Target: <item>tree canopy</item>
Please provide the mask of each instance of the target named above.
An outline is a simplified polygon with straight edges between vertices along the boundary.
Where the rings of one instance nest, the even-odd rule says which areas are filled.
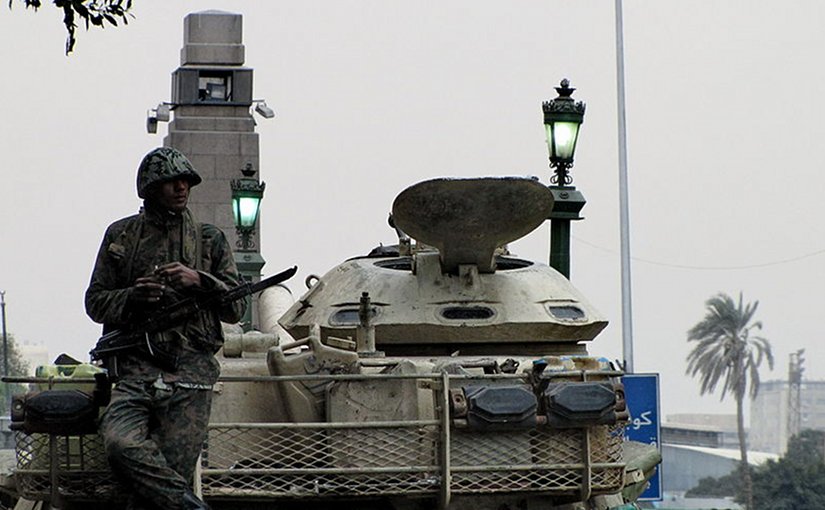
[[[777,461],[768,461],[765,465],[750,469],[753,485],[753,510],[818,510],[825,507],[825,431],[812,430],[808,429],[791,438],[787,453]],[[738,482],[741,478],[741,468],[719,478],[706,477],[700,480],[697,486],[685,493],[689,497],[734,497],[737,502],[744,503],[746,499],[743,486]]]
[[[741,482],[742,476],[740,472],[741,464],[737,469],[719,478],[707,477],[702,478],[698,481],[697,485],[686,492],[685,496],[689,498],[717,498],[736,497],[741,489]]]
[[[30,371],[31,369],[28,364],[22,357],[14,337],[12,334],[8,334],[8,351],[9,375],[14,376],[24,376],[31,375]],[[5,415],[10,412],[10,402],[6,402],[6,391],[0,391],[0,414]],[[12,384],[9,393],[12,394],[23,390],[21,385]],[[0,341],[0,366],[2,366],[3,354],[4,356],[2,341]]]
[[[108,24],[112,26],[118,26],[118,21],[128,25],[128,19],[131,15],[132,0],[53,0],[52,4],[63,12],[63,22],[67,31],[67,37],[65,51],[67,55],[73,51],[76,41],[77,22],[85,23],[86,30],[93,26],[104,28]],[[27,8],[31,8],[37,11],[43,4],[42,0],[20,0]],[[14,0],[9,0],[9,9],[13,6]]]
[[[720,293],[706,301],[706,316],[688,332],[688,341],[698,342],[687,357],[688,364],[687,373],[700,379],[700,394],[713,393],[718,385],[722,381],[721,398],[731,393],[735,398],[744,398],[749,381],[750,384],[750,396],[755,397],[758,391],[760,380],[758,368],[765,360],[772,370],[774,361],[770,344],[765,338],[753,334],[754,330],[762,330],[762,322],[753,320],[759,301],[744,304],[741,292],[737,303],[725,293]]]

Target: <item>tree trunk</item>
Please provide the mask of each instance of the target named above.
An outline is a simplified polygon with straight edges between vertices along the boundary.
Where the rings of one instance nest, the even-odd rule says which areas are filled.
[[[753,510],[753,495],[751,474],[748,461],[748,451],[747,440],[745,432],[743,406],[744,394],[736,394],[737,412],[737,430],[740,449],[741,469],[743,486],[743,490],[745,498],[745,506],[746,510]]]

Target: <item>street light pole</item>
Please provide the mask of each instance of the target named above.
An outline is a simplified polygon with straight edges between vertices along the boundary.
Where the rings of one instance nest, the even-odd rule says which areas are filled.
[[[549,265],[570,279],[570,238],[571,234],[570,221],[583,219],[578,215],[586,202],[582,194],[571,185],[572,181],[569,171],[573,164],[579,128],[583,121],[585,106],[583,102],[575,102],[571,96],[575,89],[569,87],[569,81],[565,78],[556,89],[559,97],[543,103],[544,120],[551,168],[555,169],[549,187],[554,199],[553,208],[549,216],[551,224],[551,232]]]
[[[234,254],[237,267],[242,277],[247,281],[258,281],[261,277],[261,270],[265,262],[253,240],[258,220],[260,205],[265,189],[265,183],[258,180],[255,176],[257,172],[249,162],[241,170],[243,177],[239,179],[234,179],[230,182],[232,193],[232,207],[235,225],[238,238],[237,245],[238,249]],[[249,331],[257,327],[257,315],[254,311],[257,302],[255,297],[249,297],[247,301],[247,307],[245,315],[242,319],[242,326],[245,331]]]
[[[620,207],[621,273],[622,319],[622,334],[624,370],[627,373],[634,373],[634,344],[633,337],[630,244],[628,192],[626,116],[625,99],[623,26],[622,0],[615,0],[616,36],[617,85],[619,154],[619,199]]]
[[[8,341],[6,325],[5,300],[5,291],[0,291],[0,315],[2,319],[2,330],[3,352],[3,362],[4,370],[3,374],[6,378],[9,374]],[[4,383],[4,389],[7,406],[9,403],[9,387],[8,383]]]
[[[570,251],[571,221],[584,219],[578,214],[586,203],[584,196],[573,186],[551,186],[549,188],[554,198],[553,208],[549,216],[550,222],[550,248],[549,265],[558,271],[570,280]]]

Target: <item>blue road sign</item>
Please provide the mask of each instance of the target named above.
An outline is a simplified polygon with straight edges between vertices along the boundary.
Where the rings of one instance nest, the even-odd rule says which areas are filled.
[[[626,402],[630,413],[630,421],[626,429],[625,439],[655,445],[661,450],[660,439],[661,435],[660,422],[659,374],[627,374],[622,377],[623,384],[625,389]],[[639,499],[643,501],[657,501],[662,500],[661,463],[657,468],[655,475],[651,478],[650,483]]]

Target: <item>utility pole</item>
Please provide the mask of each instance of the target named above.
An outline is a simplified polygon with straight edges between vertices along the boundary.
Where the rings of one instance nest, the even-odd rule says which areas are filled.
[[[5,291],[0,291],[0,315],[2,319],[2,331],[3,353],[3,363],[4,369],[3,373],[4,377],[9,376],[8,343],[6,324],[5,301],[4,297],[5,295]],[[4,383],[4,391],[6,400],[6,404],[8,408],[9,402],[10,393],[8,383]]]
[[[623,359],[625,372],[630,373],[635,372],[632,314],[631,269],[628,192],[627,157],[627,139],[624,70],[624,53],[622,0],[615,0],[617,83],[618,120],[619,178],[621,270],[622,322]]]
[[[805,349],[800,349],[789,355],[789,379],[787,427],[787,438],[786,449],[792,437],[799,434],[801,430],[801,387],[802,375],[804,368],[802,367],[804,360],[803,356]]]

